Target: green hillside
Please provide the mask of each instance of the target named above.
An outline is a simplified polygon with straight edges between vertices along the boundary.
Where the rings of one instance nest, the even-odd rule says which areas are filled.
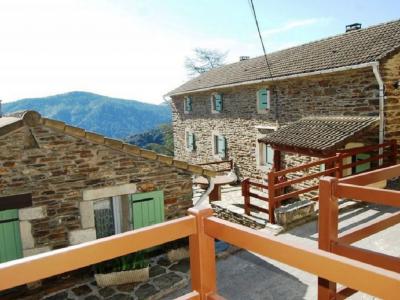
[[[3,104],[3,112],[8,113],[23,110],[34,110],[39,112],[42,116],[63,121],[74,126],[81,127],[87,130],[96,132],[110,137],[123,138],[155,128],[164,123],[171,123],[171,111],[169,106],[164,104],[158,105],[145,103],[134,100],[127,100],[108,97],[92,93],[76,91],[42,98],[35,98],[25,99]]]

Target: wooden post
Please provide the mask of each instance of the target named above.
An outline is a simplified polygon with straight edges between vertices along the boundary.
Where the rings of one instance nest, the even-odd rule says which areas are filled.
[[[281,151],[276,149],[274,149],[273,164],[273,169],[276,171],[280,171],[281,169]]]
[[[392,160],[392,164],[395,165],[397,164],[398,147],[396,140],[391,140],[391,150],[392,154],[391,156]]]
[[[250,215],[250,180],[249,178],[242,180],[242,195],[244,198],[244,206],[245,214]]]
[[[204,219],[213,215],[213,211],[211,208],[201,209],[192,208],[188,210],[190,214],[196,217],[197,234],[191,235],[189,236],[190,258],[190,263],[192,290],[193,290],[198,292],[201,300],[206,300],[209,295],[216,294],[217,289],[216,284],[216,273],[215,250],[214,239],[204,233]]]
[[[318,230],[319,234],[318,241],[319,249],[330,252],[332,243],[336,241],[338,237],[338,200],[334,194],[335,189],[338,183],[338,179],[330,177],[322,177],[319,186],[319,207]],[[336,283],[327,280],[319,277],[318,280],[318,300],[327,300],[336,299]]]
[[[339,179],[343,177],[343,158],[341,154],[339,153],[337,153],[336,156],[336,160],[334,165],[337,169],[335,173],[336,178]]]
[[[270,170],[272,171],[268,173],[268,205],[269,221],[271,224],[275,224],[275,218],[274,213],[276,205],[275,198],[275,177],[274,170]]]

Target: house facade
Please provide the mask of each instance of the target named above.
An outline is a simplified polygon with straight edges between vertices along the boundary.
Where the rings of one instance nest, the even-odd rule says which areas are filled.
[[[209,172],[197,166],[127,144],[50,119],[42,118],[37,112],[30,111],[0,118],[0,258],[2,262],[72,245],[102,237],[153,224],[185,215],[188,208],[192,206],[192,175]]]
[[[341,35],[276,52],[267,55],[269,68],[264,56],[237,62],[206,72],[168,93],[172,100],[175,152],[176,158],[187,160],[193,163],[201,163],[224,159],[233,159],[241,177],[265,178],[265,174],[273,167],[273,146],[259,140],[273,133],[279,134],[279,130],[287,125],[304,118],[317,117],[369,117],[378,119],[375,127],[363,128],[363,138],[359,133],[342,140],[349,144],[361,145],[367,141],[372,143],[394,138],[400,143],[400,119],[399,115],[400,103],[400,21],[394,21],[364,29],[354,30]],[[283,154],[282,161],[284,166],[292,166],[310,159],[299,154]]]

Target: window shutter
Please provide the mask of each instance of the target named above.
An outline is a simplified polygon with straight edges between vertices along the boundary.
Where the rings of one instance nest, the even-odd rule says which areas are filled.
[[[357,173],[363,172],[370,169],[371,167],[371,163],[369,162],[365,162],[367,163],[361,164],[356,166],[355,171]],[[359,161],[364,160],[370,158],[370,154],[365,153],[361,153],[356,155],[356,161]]]
[[[224,136],[220,135],[219,137],[218,135],[218,155],[224,158],[225,156],[226,158],[226,138]]]
[[[270,167],[274,166],[273,165],[274,151],[270,145],[267,145],[266,148],[266,165]]]
[[[188,112],[192,111],[192,98],[191,96],[187,96],[186,98],[185,96],[184,104],[184,108],[186,112]]]
[[[194,134],[192,133],[188,133],[188,147],[190,151],[193,151],[195,149],[195,145]]]
[[[133,194],[129,196],[132,203],[133,229],[136,229],[160,223],[164,221],[164,196],[162,191],[156,191],[152,192]]]
[[[222,96],[221,94],[218,94],[214,95],[215,106],[213,107],[215,107],[215,111],[221,112],[222,110]]]
[[[22,257],[22,246],[21,241],[18,214],[18,209],[13,209],[9,210],[0,211],[0,263],[20,258]]]
[[[265,89],[260,89],[258,92],[258,106],[259,110],[266,110],[270,108],[269,102],[269,90],[264,88]]]

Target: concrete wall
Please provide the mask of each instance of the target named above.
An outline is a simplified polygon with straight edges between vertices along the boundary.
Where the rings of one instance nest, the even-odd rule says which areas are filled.
[[[192,94],[193,100],[193,112],[184,115],[183,108],[183,96],[175,96],[172,100],[175,152],[177,158],[197,163],[217,160],[212,153],[211,132],[218,132],[224,135],[227,139],[228,158],[232,158],[239,168],[241,177],[252,177],[256,178],[265,177],[265,172],[258,169],[256,165],[256,142],[259,136],[264,133],[257,126],[275,127],[278,120],[280,126],[310,115],[346,115],[377,116],[379,111],[378,92],[378,85],[371,68],[367,68],[333,74],[300,78],[276,82],[266,85],[241,86],[217,91],[224,94],[224,105],[222,113],[216,114],[211,112],[210,97],[213,91],[196,93]],[[276,95],[272,95],[271,110],[264,114],[257,113],[256,98],[256,91],[262,87],[268,87],[277,91]],[[184,134],[187,129],[191,130],[195,133],[197,144],[197,150],[191,153],[185,149],[185,141]]]
[[[172,219],[186,214],[186,210],[192,205],[192,182],[190,173],[156,161],[110,149],[106,146],[93,143],[82,138],[76,138],[41,125],[33,127],[23,127],[0,138],[0,196],[24,193],[32,193],[33,201],[32,207],[19,210],[20,224],[24,254],[29,255],[78,243],[96,238],[92,202],[97,194],[100,198],[113,195],[160,190],[164,191],[166,219]]]

